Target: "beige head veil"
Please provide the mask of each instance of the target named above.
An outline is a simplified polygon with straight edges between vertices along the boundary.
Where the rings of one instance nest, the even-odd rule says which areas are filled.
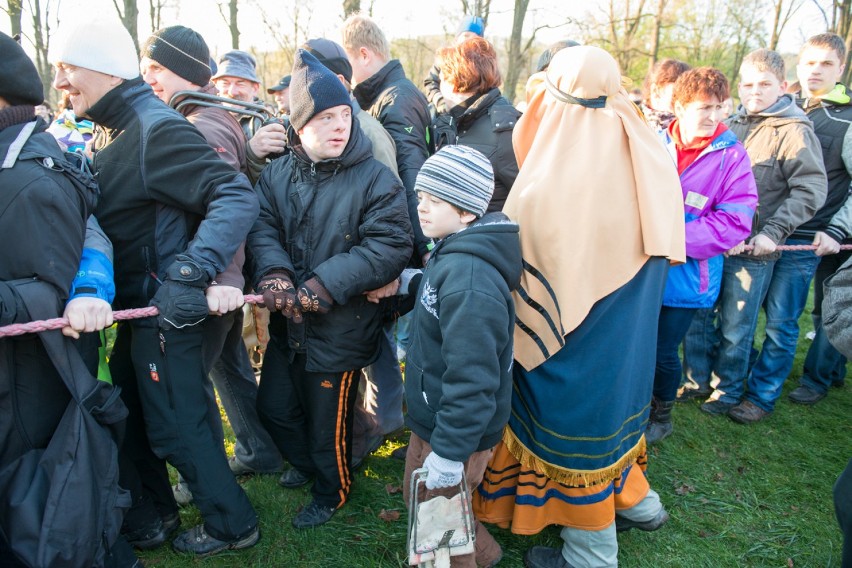
[[[554,57],[544,77],[529,81],[528,109],[515,128],[513,140],[520,171],[503,211],[520,225],[524,270],[520,288],[515,297],[518,323],[515,333],[515,358],[525,369],[532,369],[557,352],[564,342],[562,338],[581,323],[595,303],[628,282],[652,255],[685,261],[684,220],[682,194],[676,168],[664,147],[621,86],[621,78],[617,63],[604,49],[577,46],[561,50]]]

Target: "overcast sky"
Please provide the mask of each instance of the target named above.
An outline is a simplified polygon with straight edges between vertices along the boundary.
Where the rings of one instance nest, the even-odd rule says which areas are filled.
[[[310,37],[327,37],[339,42],[339,30],[342,18],[342,0],[242,0],[240,8],[241,49],[275,50],[276,45],[260,13],[263,9],[270,25],[292,31],[295,6],[300,5],[301,28],[307,27]],[[373,15],[390,38],[412,37],[453,32],[461,17],[459,0],[373,0]],[[180,0],[169,3],[177,7],[164,10],[163,25],[183,24],[196,30],[204,36],[214,54],[219,54],[230,49],[230,35],[217,7],[224,0]],[[568,14],[579,19],[597,0],[532,0],[526,24],[529,28],[547,23],[561,23]],[[112,0],[50,0],[50,6],[59,5],[60,27],[95,17],[117,17]],[[824,30],[823,19],[812,2],[806,2],[785,30],[781,45],[782,51],[796,51],[804,38]],[[513,0],[493,0],[486,38],[506,37],[511,33]],[[548,43],[572,35],[569,27],[539,31],[541,41]],[[140,42],[146,38],[150,30],[146,2],[140,2]],[[9,33],[9,19],[0,15],[0,30]],[[362,9],[368,9],[371,0],[362,0]],[[31,45],[24,41],[25,48],[31,53]],[[44,6],[49,0],[42,0]]]

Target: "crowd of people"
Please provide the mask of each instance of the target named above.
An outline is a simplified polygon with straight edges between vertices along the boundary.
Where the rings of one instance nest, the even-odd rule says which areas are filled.
[[[120,22],[96,20],[57,31],[49,55],[65,108],[47,122],[35,110],[46,99],[36,68],[15,40],[0,33],[0,238],[17,245],[0,250],[0,326],[64,316],[65,328],[0,340],[0,560],[11,566],[141,567],[135,551],[164,546],[198,558],[254,546],[261,538],[257,513],[236,476],[274,473],[285,490],[311,484],[310,500],[292,518],[293,528],[310,529],[327,523],[350,498],[355,469],[389,437],[410,429],[410,443],[393,453],[405,461],[403,488],[408,504],[412,475],[424,470],[426,500],[466,485],[472,496],[474,547],[452,557],[451,566],[495,567],[504,553],[483,522],[529,535],[560,525],[561,548],[531,547],[523,558],[530,568],[617,567],[619,531],[660,529],[670,517],[645,474],[649,446],[673,435],[677,401],[702,399],[701,411],[748,425],[771,416],[792,366],[808,292],[814,285],[814,334],[793,403],[813,406],[844,382],[852,341],[845,325],[852,296],[850,253],[840,245],[852,243],[852,93],[840,82],[847,50],[841,37],[827,33],[807,39],[798,57],[798,89],[789,89],[784,59],[764,48],[746,55],[738,73],[738,108],[723,72],[666,58],[649,73],[638,104],[627,92],[616,59],[600,48],[563,40],[544,51],[517,107],[502,95],[498,57],[479,17],[464,17],[452,44],[441,49],[420,89],[409,79],[375,20],[354,14],[344,22],[340,42],[318,37],[301,44],[286,75],[266,91],[278,108],[263,101],[254,56],[236,49],[214,59],[202,35],[180,24],[157,30],[138,48]],[[267,342],[258,381],[243,341],[245,293],[260,294],[269,314]],[[837,517],[845,536],[843,566],[852,566],[852,460],[835,487]],[[157,316],[119,322],[107,365],[103,330],[113,325],[113,309],[157,307]],[[217,394],[236,436],[233,455],[226,454]],[[196,506],[203,522],[181,531],[180,506]],[[761,307],[767,318],[760,350],[754,348]],[[601,355],[618,344],[619,357]],[[172,486],[167,463],[179,473]]]

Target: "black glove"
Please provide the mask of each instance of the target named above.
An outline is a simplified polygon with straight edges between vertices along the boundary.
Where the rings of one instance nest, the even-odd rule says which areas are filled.
[[[298,294],[298,298],[302,312],[314,312],[323,314],[328,313],[334,303],[328,291],[315,276],[305,282],[299,287]]]
[[[204,292],[209,282],[209,277],[197,262],[185,255],[178,255],[174,261],[167,270],[165,279],[150,303],[159,309],[158,320],[161,330],[180,329],[197,325],[204,321],[208,314],[208,305]]]
[[[286,272],[280,271],[267,273],[261,280],[256,289],[263,297],[263,304],[271,311],[279,311],[287,318],[292,320],[296,323],[302,322],[302,315],[297,303],[296,291],[290,277]]]

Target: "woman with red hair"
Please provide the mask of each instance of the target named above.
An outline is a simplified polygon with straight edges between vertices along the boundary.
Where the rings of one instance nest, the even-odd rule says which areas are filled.
[[[441,89],[448,111],[437,116],[433,125],[436,150],[447,144],[465,145],[474,148],[484,154],[492,164],[495,176],[495,189],[487,212],[500,211],[518,174],[518,167],[512,146],[512,132],[521,114],[501,94],[499,87],[502,82],[496,52],[491,44],[481,37],[473,37],[456,45],[441,49],[438,54],[441,73]]]

